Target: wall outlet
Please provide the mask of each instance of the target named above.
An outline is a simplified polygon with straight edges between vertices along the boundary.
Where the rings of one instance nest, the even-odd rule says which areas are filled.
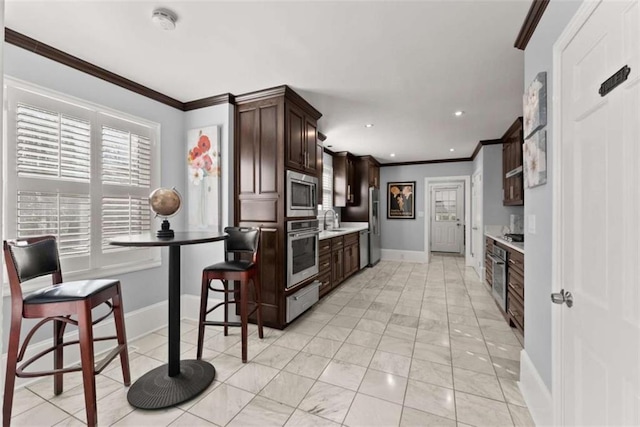
[[[527,218],[527,230],[529,234],[536,234],[536,215],[532,214],[529,214]]]

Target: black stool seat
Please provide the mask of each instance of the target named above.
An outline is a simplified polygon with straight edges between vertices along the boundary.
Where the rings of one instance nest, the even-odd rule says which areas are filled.
[[[33,292],[27,295],[23,298],[24,304],[38,304],[55,303],[82,300],[112,286],[116,286],[119,282],[118,280],[106,279],[100,279],[96,280],[84,280],[80,281],[64,282],[56,286],[50,286]]]
[[[214,264],[205,268],[204,267],[204,271],[229,271],[238,272],[250,270],[254,265],[253,261],[241,260],[230,260],[228,261],[222,262]]]

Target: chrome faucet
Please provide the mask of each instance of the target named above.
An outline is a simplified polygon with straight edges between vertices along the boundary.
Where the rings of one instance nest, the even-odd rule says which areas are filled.
[[[327,213],[332,212],[334,215],[334,226],[335,224],[335,218],[337,217],[337,213],[332,209],[328,209],[330,210],[326,210],[324,214],[323,226],[324,230],[327,230],[327,218],[326,220]]]

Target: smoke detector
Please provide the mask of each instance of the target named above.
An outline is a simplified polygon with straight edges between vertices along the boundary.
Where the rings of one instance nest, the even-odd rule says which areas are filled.
[[[174,30],[176,26],[177,17],[175,13],[169,10],[165,9],[155,9],[152,14],[152,21],[158,26],[165,30]]]

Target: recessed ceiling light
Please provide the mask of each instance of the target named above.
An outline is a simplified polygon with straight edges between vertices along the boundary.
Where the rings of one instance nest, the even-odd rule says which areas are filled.
[[[165,30],[174,30],[176,26],[177,17],[175,13],[169,10],[165,9],[155,9],[152,14],[152,21],[158,26]]]
[[[454,114],[456,117],[460,117],[460,116],[464,115],[465,112],[461,110],[454,112]]]
[[[369,123],[364,125],[366,126],[364,127],[368,128],[372,128],[374,125],[371,123]]]
[[[395,157],[395,153],[391,153],[390,156],[391,157]]]
[[[454,152],[456,150],[454,148],[450,148],[450,152]]]

